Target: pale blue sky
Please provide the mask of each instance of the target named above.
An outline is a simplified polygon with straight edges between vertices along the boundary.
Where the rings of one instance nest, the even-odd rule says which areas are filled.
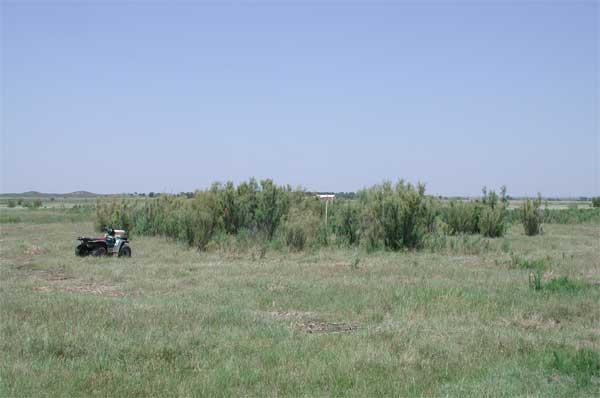
[[[144,191],[180,192],[206,187],[213,181],[273,177],[277,182],[303,186],[311,190],[350,191],[388,179],[426,182],[430,193],[454,195],[479,193],[481,186],[498,187],[505,183],[513,196],[537,194],[571,196],[599,194],[599,158],[598,2],[515,2],[357,2],[295,2],[294,6],[273,2],[230,2],[226,4],[199,2],[2,2],[2,17],[2,187],[3,192],[34,190],[56,192],[87,190],[102,193]]]

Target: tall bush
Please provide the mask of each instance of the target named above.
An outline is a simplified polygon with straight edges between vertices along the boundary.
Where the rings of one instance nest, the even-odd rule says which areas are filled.
[[[488,237],[498,237],[503,235],[506,229],[507,221],[508,198],[506,194],[506,187],[503,186],[499,195],[494,191],[489,191],[484,187],[482,191],[482,198],[469,202],[458,201],[454,200],[443,210],[444,219],[448,227],[448,232],[453,235],[460,234],[472,234],[479,233]]]
[[[506,187],[502,185],[500,196],[493,190],[488,192],[484,186],[483,191],[482,202],[484,205],[479,222],[479,230],[482,235],[493,238],[503,236],[507,226],[506,215],[508,204],[508,198],[506,194]]]
[[[445,210],[445,216],[448,227],[448,232],[453,235],[465,233],[470,234],[479,233],[480,221],[482,210],[482,205],[478,202],[466,202],[453,200]]]
[[[542,200],[540,195],[538,193],[538,198],[534,200],[529,199],[524,202],[521,207],[521,221],[524,227],[526,235],[530,236],[537,235],[541,232],[541,228],[543,217],[543,213],[541,209]]]
[[[317,233],[320,222],[320,216],[314,212],[310,211],[306,208],[301,208],[295,207],[290,210],[282,226],[283,241],[291,250],[303,250],[308,243],[316,243],[318,235]]]
[[[353,245],[359,242],[360,224],[359,209],[355,201],[350,200],[346,200],[331,207],[334,214],[332,218],[331,216],[334,232],[338,243],[345,245]]]
[[[289,205],[289,198],[287,194],[292,190],[288,187],[277,187],[271,179],[261,180],[261,186],[260,190],[257,194],[256,219],[257,228],[265,235],[267,240],[271,240],[282,218],[287,212]]]
[[[362,191],[359,195],[363,210],[361,215],[362,227],[361,235],[365,246],[369,249],[383,247],[393,250],[398,250],[404,248],[418,248],[423,245],[425,235],[429,230],[431,222],[435,217],[432,203],[425,195],[425,186],[421,184],[415,187],[401,180],[393,186],[389,181]]]

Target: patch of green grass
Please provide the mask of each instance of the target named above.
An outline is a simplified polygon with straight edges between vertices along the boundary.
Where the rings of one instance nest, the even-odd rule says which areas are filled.
[[[534,290],[539,291],[543,289],[543,272],[541,269],[537,269],[534,271],[529,273],[529,287]]]
[[[550,261],[548,257],[544,258],[534,259],[529,259],[523,258],[517,254],[511,253],[511,265],[517,268],[529,270],[536,270],[543,271],[548,269]]]
[[[576,281],[572,280],[565,276],[560,277],[552,279],[544,285],[544,290],[551,292],[562,292],[573,293],[578,292],[587,288],[588,284],[582,281]]]
[[[536,268],[531,272],[529,274],[529,287],[534,290],[539,291],[543,290],[548,293],[557,293],[574,294],[585,290],[591,286],[584,281],[575,281],[566,276],[551,279],[547,282],[542,281],[544,273],[542,268]]]
[[[568,375],[574,378],[578,386],[585,386],[590,385],[594,377],[600,379],[600,353],[588,348],[581,348],[574,351],[566,349],[552,350],[553,358],[550,365],[551,368],[556,370],[563,374]]]
[[[90,206],[82,207],[77,206],[63,209],[59,208],[10,208],[0,209],[0,224],[14,224],[18,223],[39,224],[43,224],[65,222],[80,222],[91,221],[94,216],[94,208]]]

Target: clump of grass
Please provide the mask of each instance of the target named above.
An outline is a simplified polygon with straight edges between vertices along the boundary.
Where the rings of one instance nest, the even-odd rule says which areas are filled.
[[[531,289],[538,291],[544,290],[543,291],[551,293],[567,293],[572,294],[588,288],[588,284],[584,282],[572,280],[565,276],[554,278],[544,283],[543,280],[543,269],[539,268],[529,272],[529,285]]]
[[[541,210],[541,204],[542,202],[540,193],[538,194],[538,198],[534,200],[528,200],[524,202],[521,208],[521,221],[524,227],[526,235],[530,236],[539,235],[542,231],[542,226],[543,214]]]
[[[501,251],[505,253],[507,253],[511,251],[511,244],[510,240],[504,238],[501,244]]]
[[[257,259],[261,260],[265,258],[267,250],[267,246],[263,243],[261,242],[257,244],[256,244],[251,252],[251,259],[252,261],[256,261]]]
[[[434,253],[446,253],[470,255],[478,255],[488,251],[492,248],[491,241],[478,235],[468,235],[450,236],[443,234],[434,233],[427,240],[425,246],[427,249]]]
[[[564,292],[573,293],[584,289],[587,285],[586,283],[579,281],[574,281],[565,276],[557,278],[551,280],[545,284],[544,289],[551,292]]]
[[[511,253],[511,266],[515,268],[525,269],[530,270],[539,270],[543,271],[549,268],[549,264],[550,258],[530,259],[526,259],[521,257],[517,254]]]
[[[543,278],[543,272],[540,268],[536,270],[529,273],[529,286],[532,290],[538,291],[542,290],[543,286],[542,280]]]
[[[581,348],[574,352],[565,350],[554,350],[550,367],[564,374],[574,377],[578,386],[583,386],[590,385],[593,377],[600,377],[600,354],[588,348]]]

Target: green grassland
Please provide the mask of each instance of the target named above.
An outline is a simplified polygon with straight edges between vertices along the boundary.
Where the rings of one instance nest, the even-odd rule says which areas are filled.
[[[441,248],[412,251],[366,253],[359,248],[330,247],[299,252],[252,246],[222,246],[206,253],[159,237],[132,237],[133,258],[75,258],[75,236],[93,234],[92,212],[70,218],[68,210],[46,209],[31,210],[3,209],[0,215],[0,341],[3,349],[0,361],[0,397],[39,396],[397,396],[598,396],[600,381],[600,229],[596,223],[544,225],[544,235],[527,237],[520,224],[513,224],[502,239],[455,236]],[[529,281],[536,275],[542,277],[539,291]],[[7,213],[20,216],[20,220],[6,221]]]
[[[93,215],[95,210],[94,206],[89,204],[85,205],[74,204],[64,208],[49,207],[36,209],[18,208],[8,208],[0,209],[0,225],[5,224],[19,223],[38,224],[69,222],[78,222],[89,221]]]

